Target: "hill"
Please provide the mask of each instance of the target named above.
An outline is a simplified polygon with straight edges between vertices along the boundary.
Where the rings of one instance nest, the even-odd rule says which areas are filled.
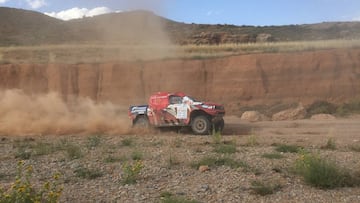
[[[66,42],[68,38],[66,34],[69,31],[66,22],[53,18],[41,13],[26,10],[10,8],[0,7],[0,46],[15,45],[23,45],[44,44],[61,43]]]
[[[136,11],[106,14],[98,16],[68,21],[64,21],[53,18],[37,12],[19,9],[0,7],[0,46],[19,45],[57,44],[80,43],[94,43],[115,42],[133,44],[158,42],[166,42],[170,41],[177,44],[205,44],[238,43],[277,41],[299,41],[360,38],[360,22],[330,22],[314,24],[300,25],[268,26],[241,26],[221,24],[212,25],[206,24],[189,24],[177,22],[158,16],[153,13],[146,11]]]

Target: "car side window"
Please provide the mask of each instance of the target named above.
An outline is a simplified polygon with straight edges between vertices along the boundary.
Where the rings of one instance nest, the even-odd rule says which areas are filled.
[[[169,99],[169,103],[172,104],[181,104],[182,102],[182,98],[178,96],[170,96]]]

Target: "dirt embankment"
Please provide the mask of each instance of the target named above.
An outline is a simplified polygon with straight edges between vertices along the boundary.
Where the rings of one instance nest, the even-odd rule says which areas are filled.
[[[164,60],[145,62],[123,62],[96,64],[0,64],[0,89],[7,89],[19,88],[30,94],[38,93],[59,92],[65,100],[69,100],[72,96],[88,97],[98,102],[111,101],[112,103],[124,105],[146,103],[147,97],[152,93],[158,91],[182,91],[199,98],[224,103],[229,114],[236,114],[240,106],[248,105],[301,102],[307,104],[316,100],[327,100],[333,102],[342,102],[360,96],[360,49],[339,49],[308,52],[259,54],[243,55],[213,59],[191,60]]]

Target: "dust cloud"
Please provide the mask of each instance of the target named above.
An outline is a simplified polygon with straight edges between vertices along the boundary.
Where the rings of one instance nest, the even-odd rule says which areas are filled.
[[[26,95],[22,90],[0,90],[0,135],[42,135],[49,134],[53,135],[72,134],[98,134],[96,133],[116,135],[117,134],[124,134],[130,132],[130,122],[127,116],[125,109],[108,102],[97,104],[90,99],[86,98],[74,98],[69,102],[65,103],[57,93],[53,93],[34,95]]]
[[[130,132],[131,123],[127,116],[126,107],[120,107],[110,103],[96,103],[90,99],[86,98],[73,98],[64,102],[58,93],[53,93],[33,95],[27,95],[21,90],[0,90],[0,135],[35,135],[52,134],[56,135],[69,134],[88,134],[93,133],[116,134],[124,134]],[[123,3],[123,12],[110,14],[97,17],[84,19],[84,29],[89,27],[95,27],[102,39],[98,39],[100,43],[104,43],[104,50],[109,46],[114,51],[126,49],[115,53],[111,53],[111,56],[118,54],[118,58],[124,59],[124,53],[132,53],[132,56],[125,56],[130,59],[148,59],[166,57],[170,57],[173,50],[172,44],[164,28],[166,21],[156,14],[162,9],[162,5],[164,1],[157,0],[150,3],[146,0],[132,0],[130,1],[118,1]],[[100,54],[104,58],[110,51],[105,51]],[[117,46],[121,48],[117,50]]]
[[[160,16],[165,13],[165,1],[161,0],[154,0],[150,1],[146,0],[129,0],[125,1],[120,1],[113,6],[119,8],[123,11],[121,12],[104,16],[96,21],[93,25],[100,31],[103,41],[108,45],[121,47],[123,51],[119,53],[119,58],[124,58],[123,53],[127,54],[129,60],[148,60],[175,57],[179,51],[177,47],[173,44],[165,28],[166,26],[167,20]]]

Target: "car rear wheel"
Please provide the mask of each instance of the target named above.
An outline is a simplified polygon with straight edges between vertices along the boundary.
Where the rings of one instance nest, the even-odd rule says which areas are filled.
[[[148,128],[149,126],[149,121],[147,117],[145,116],[139,116],[133,123],[133,127],[140,128]]]
[[[210,123],[209,119],[205,116],[198,116],[194,118],[191,125],[192,130],[195,134],[202,135],[208,134],[210,130]]]

